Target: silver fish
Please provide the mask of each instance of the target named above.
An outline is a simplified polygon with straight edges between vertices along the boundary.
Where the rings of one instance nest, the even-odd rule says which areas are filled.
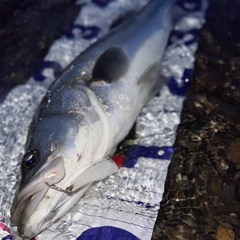
[[[117,171],[117,165],[110,159],[120,141],[127,135],[142,108],[151,97],[159,90],[162,83],[159,79],[159,65],[168,39],[172,24],[171,17],[171,11],[174,0],[151,0],[136,17],[116,28],[93,44],[83,52],[67,67],[62,75],[52,84],[42,102],[33,119],[29,129],[26,145],[26,153],[23,158],[21,167],[22,177],[19,189],[16,194],[11,211],[12,222],[17,226],[19,235],[24,238],[30,238],[40,233],[72,208],[83,195],[93,182],[101,180]]]

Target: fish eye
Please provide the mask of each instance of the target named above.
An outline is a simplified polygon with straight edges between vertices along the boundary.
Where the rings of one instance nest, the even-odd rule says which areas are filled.
[[[23,164],[26,168],[30,168],[34,167],[37,163],[38,159],[38,156],[37,151],[31,150],[29,151],[24,155],[23,160]]]

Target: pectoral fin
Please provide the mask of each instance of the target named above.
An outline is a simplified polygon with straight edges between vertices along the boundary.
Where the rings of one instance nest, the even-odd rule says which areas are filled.
[[[116,172],[118,169],[117,165],[109,158],[107,158],[103,160],[97,163],[96,163],[88,168],[77,177],[72,183],[72,192],[79,191],[77,190],[89,183],[102,180],[107,177]]]

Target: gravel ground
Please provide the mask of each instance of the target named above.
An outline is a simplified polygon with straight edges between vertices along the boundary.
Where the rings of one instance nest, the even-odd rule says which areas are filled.
[[[240,239],[240,110],[240,19],[239,15],[240,7],[240,1],[211,1],[206,16],[206,23],[202,30],[196,58],[195,66],[188,93],[184,103],[183,109],[174,147],[175,151],[170,164],[165,186],[165,190],[158,215],[152,239],[170,240],[183,239],[206,239],[229,240]]]

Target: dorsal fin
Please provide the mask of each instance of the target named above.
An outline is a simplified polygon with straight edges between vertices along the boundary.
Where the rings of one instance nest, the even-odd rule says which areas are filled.
[[[129,61],[127,56],[122,49],[121,49],[117,47],[111,47],[102,53],[96,62],[92,72],[92,77],[94,81],[97,81],[102,80],[109,83],[113,82],[121,78],[128,71],[129,65]]]
[[[137,11],[135,10],[130,10],[120,15],[115,19],[114,20],[111,25],[110,27],[110,31],[111,30],[121,25],[125,22],[126,22],[130,19],[134,17],[137,13]]]

